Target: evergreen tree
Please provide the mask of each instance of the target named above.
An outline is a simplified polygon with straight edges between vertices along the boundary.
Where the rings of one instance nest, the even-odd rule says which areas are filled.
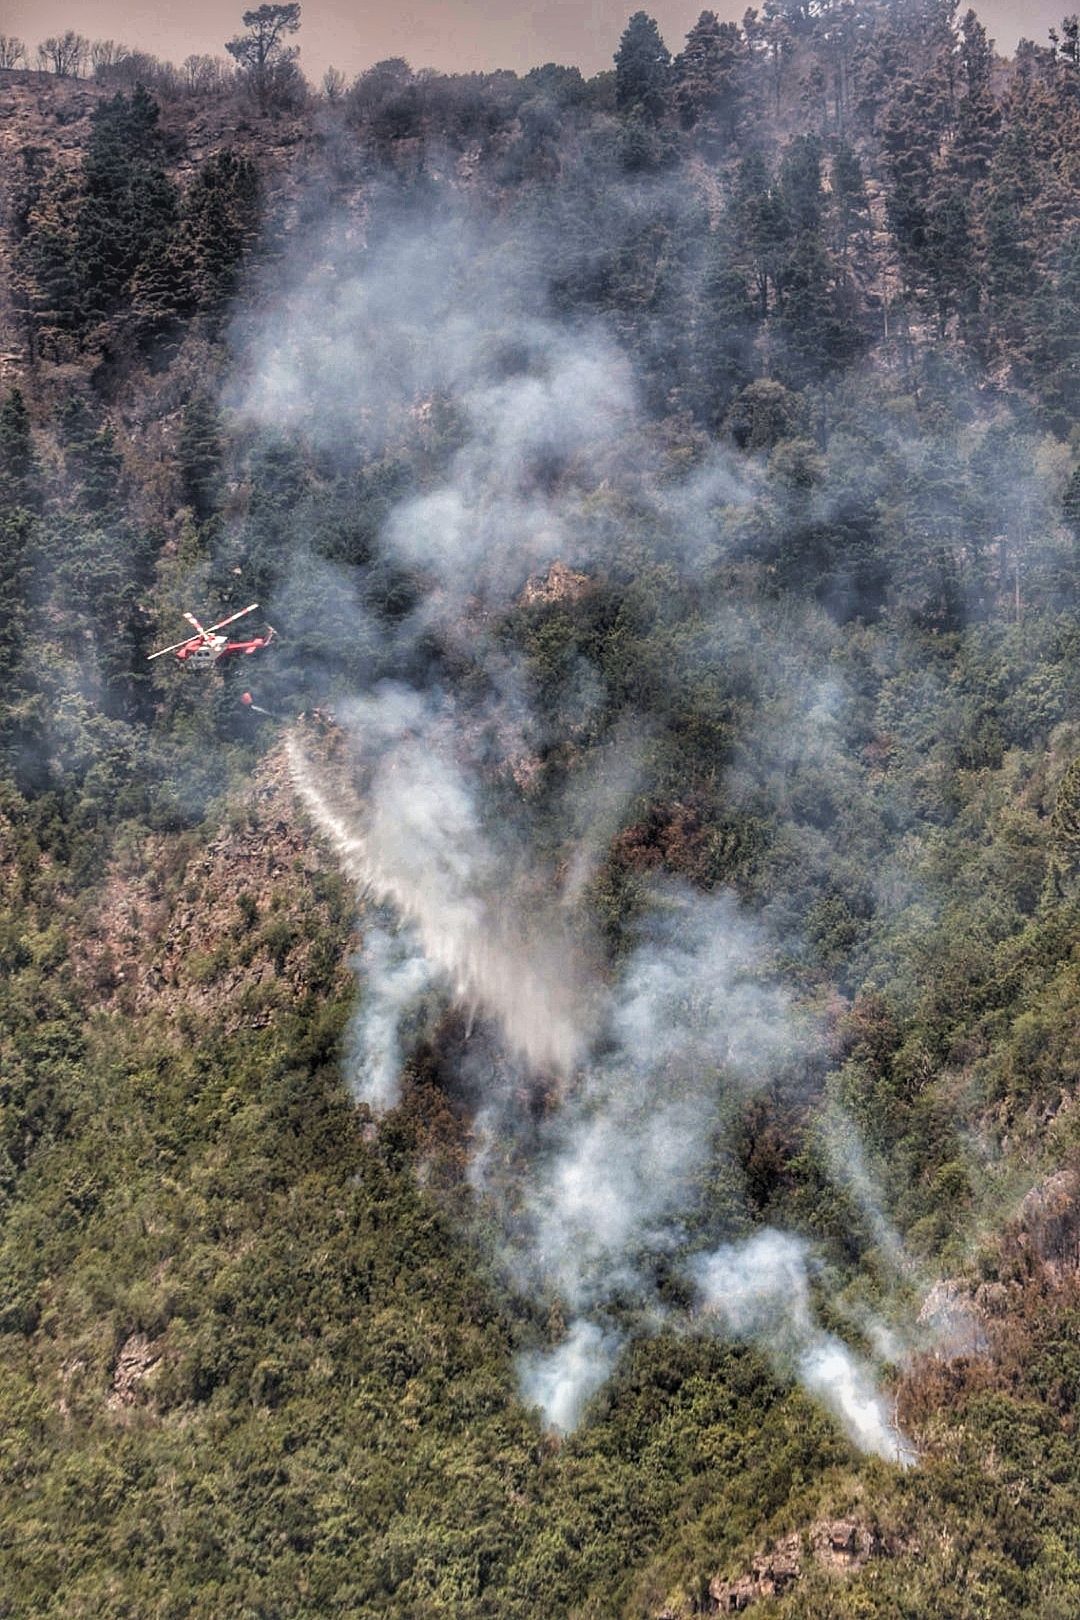
[[[0,502],[0,690],[3,694],[5,710],[9,710],[15,703],[15,681],[27,628],[29,569],[27,561],[36,521],[28,509]],[[7,714],[0,717],[0,736],[6,729]]]
[[[1063,434],[1069,434],[1080,415],[1080,230],[1074,230],[1061,245],[1051,262],[1050,273],[1033,298],[1031,306],[1031,347],[1035,383],[1052,427]]]
[[[12,388],[0,410],[0,507],[35,509],[41,504],[40,471],[34,449],[29,416],[22,393],[18,388]]]
[[[973,9],[968,9],[960,25],[960,69],[965,96],[972,101],[990,93],[993,62],[993,42],[989,40],[985,29]]]
[[[798,409],[798,398],[778,381],[771,378],[760,378],[747,386],[734,402],[724,424],[739,448],[752,453],[771,450],[793,433]]]
[[[163,167],[158,105],[141,85],[128,98],[122,94],[101,103],[96,110],[83,175],[83,194],[79,208],[74,251],[80,286],[80,318],[84,327],[110,315],[131,285],[141,267],[164,256],[177,218],[177,194]]]
[[[726,143],[734,140],[743,90],[740,80],[741,56],[739,30],[733,23],[721,23],[714,12],[704,11],[687,35],[684,51],[675,59],[673,67],[674,100],[684,129],[696,128],[702,135],[722,138]]]
[[[0,408],[0,689],[6,706],[11,707],[16,701],[16,680],[27,626],[30,582],[29,557],[37,526],[36,514],[41,504],[40,470],[34,449],[29,416],[21,390],[13,388]],[[0,736],[9,728],[0,719]]]
[[[831,8],[824,18],[824,25],[814,43],[823,55],[827,71],[827,80],[832,92],[834,128],[841,142],[845,139],[852,116],[853,85],[862,62],[869,50],[869,41],[866,36],[866,15],[859,6],[847,2]]]
[[[990,187],[983,202],[983,229],[986,247],[985,278],[991,312],[999,332],[1015,352],[1021,350],[1025,341],[1028,305],[1035,286],[1034,266],[1014,188],[1004,185]]]
[[[616,89],[616,102],[619,109],[626,112],[638,109],[643,117],[655,123],[662,115],[671,74],[671,56],[662,39],[656,22],[642,10],[630,17],[615,55]]]
[[[820,377],[834,367],[847,362],[862,347],[862,337],[853,311],[845,306],[843,291],[836,286],[829,259],[817,235],[803,232],[784,270],[784,299],[777,326],[786,346],[780,373],[789,384],[799,387]]]
[[[178,448],[182,498],[189,505],[200,522],[213,515],[220,497],[222,461],[221,428],[220,416],[214,403],[208,396],[199,394],[184,409]]]
[[[960,76],[963,93],[960,103],[952,158],[953,166],[970,179],[982,178],[990,165],[1001,118],[993,97],[991,82],[993,50],[985,29],[973,11],[969,10],[963,19],[960,38]]]
[[[234,290],[239,267],[256,239],[260,214],[260,190],[257,172],[250,160],[228,149],[209,159],[198,173],[184,204],[180,248],[190,280],[189,292],[197,308],[218,311]]]
[[[863,246],[859,257],[865,257],[872,230],[870,203],[859,155],[845,142],[839,142],[833,158],[831,177],[832,238],[835,249],[846,266],[854,242]]]
[[[241,265],[256,240],[261,206],[259,178],[252,162],[228,149],[206,160],[183,199],[178,227],[162,257],[144,264],[133,281],[132,300],[158,328],[166,327],[172,319],[200,314],[211,317],[211,331],[235,289]]]
[[[1060,33],[1054,29],[1050,30],[1049,36],[1054,48],[1057,61],[1064,66],[1066,83],[1074,90],[1080,82],[1080,18],[1075,14],[1064,17]]]
[[[905,279],[909,286],[917,285],[922,276],[926,234],[926,207],[933,171],[928,136],[920,133],[920,117],[925,104],[916,87],[907,83],[890,103],[883,118],[883,143],[887,158],[890,182],[887,198],[887,210]]]
[[[753,348],[756,312],[753,300],[729,242],[719,232],[711,244],[693,331],[692,368],[696,381],[692,386],[697,412],[711,429],[717,429],[736,395],[751,382],[753,374]]]
[[[742,159],[737,178],[734,211],[738,238],[744,244],[756,289],[759,313],[763,320],[769,311],[770,293],[779,298],[782,293],[784,267],[790,255],[792,231],[781,188],[770,183],[767,165],[759,152],[751,151]]]
[[[618,151],[621,167],[629,173],[644,173],[657,169],[662,165],[665,155],[664,145],[654,122],[646,116],[640,106],[634,106],[625,118],[618,142]]]
[[[1080,863],[1080,758],[1076,758],[1067,767],[1058,788],[1052,818],[1052,825],[1055,838],[1066,868],[1071,871]]]
[[[817,136],[798,136],[786,150],[780,167],[779,188],[786,217],[795,238],[807,234],[817,234],[821,225],[824,197],[821,178],[822,146]]]
[[[244,527],[237,538],[238,554],[243,557],[245,580],[250,581],[254,595],[264,599],[270,595],[294,548],[297,525],[297,508],[309,493],[309,474],[300,450],[294,442],[277,438],[261,441],[252,450],[248,473],[252,493]],[[232,555],[222,553],[216,560],[222,570],[232,564]]]
[[[33,200],[28,200],[24,233],[16,251],[14,283],[15,292],[27,322],[32,358],[40,352],[58,359],[78,328],[82,281],[77,256],[77,226],[80,194],[77,176],[59,164],[33,190]]]
[[[295,101],[301,93],[303,83],[297,65],[299,47],[284,42],[299,30],[301,6],[297,3],[264,4],[243,14],[245,33],[226,42],[225,49],[237,62],[240,74],[262,112],[266,113]]]
[[[762,37],[766,48],[772,85],[774,110],[779,113],[784,89],[788,62],[795,54],[796,44],[791,24],[782,7],[775,4],[769,4],[763,10]]]
[[[937,315],[939,334],[944,335],[950,316],[955,312],[969,314],[977,297],[977,287],[974,274],[974,257],[966,188],[961,177],[955,171],[943,173],[935,178],[926,206],[923,268]]]
[[[60,437],[64,452],[64,462],[72,497],[83,511],[101,517],[117,513],[120,503],[120,476],[123,463],[115,442],[114,432],[108,423],[100,425],[82,398],[75,396],[63,408],[60,418]]]

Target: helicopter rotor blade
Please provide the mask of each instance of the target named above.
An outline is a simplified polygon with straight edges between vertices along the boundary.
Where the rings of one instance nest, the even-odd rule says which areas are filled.
[[[181,648],[190,644],[199,638],[189,637],[184,640],[157,651],[147,656],[149,662],[168,653],[176,652]]]
[[[255,611],[259,606],[258,602],[254,602],[247,607],[234,613],[223,620],[209,627],[209,631],[212,632],[219,630],[233,623],[239,619]]]
[[[197,635],[171,645],[148,655],[148,661],[178,650],[183,647],[202,643],[210,645],[214,634],[256,610],[259,605],[257,601],[232,614],[208,628],[204,628],[192,612],[186,610],[182,616],[196,629]]]

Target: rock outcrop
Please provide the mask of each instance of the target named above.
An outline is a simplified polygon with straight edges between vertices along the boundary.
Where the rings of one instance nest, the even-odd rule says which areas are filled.
[[[792,1589],[806,1573],[815,1568],[839,1576],[857,1571],[873,1559],[918,1551],[914,1543],[887,1536],[861,1516],[818,1519],[804,1531],[782,1536],[754,1557],[747,1572],[734,1578],[715,1576],[708,1584],[709,1612],[716,1614],[740,1614],[761,1600],[780,1597]]]
[[[1011,1236],[1013,1245],[1025,1255],[1031,1266],[1043,1268],[1051,1281],[1058,1283],[1080,1270],[1080,1175],[1074,1170],[1061,1170],[1035,1186],[1021,1202]]]

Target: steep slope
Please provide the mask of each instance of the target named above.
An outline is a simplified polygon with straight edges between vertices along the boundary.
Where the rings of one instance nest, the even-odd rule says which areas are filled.
[[[941,1],[814,8],[785,1],[726,29],[706,13],[669,72],[651,20],[632,18],[610,74],[586,83],[570,69],[449,78],[382,63],[336,100],[292,95],[260,110],[236,83],[196,94],[157,68],[153,86],[0,72],[4,180],[0,438],[0,1122],[1,1604],[10,1615],[292,1615],[676,1617],[753,1605],[762,1615],[1039,1617],[1076,1612],[1076,1308],[1080,506],[1075,437],[1079,316],[1076,30],[1001,62],[976,21]],[[257,597],[282,634],[267,653],[200,678],[145,656],[190,610],[233,609]],[[303,749],[337,793],[381,906],[338,871],[287,780],[284,719],[317,706]],[[559,990],[538,1066],[512,1012],[538,986]]]

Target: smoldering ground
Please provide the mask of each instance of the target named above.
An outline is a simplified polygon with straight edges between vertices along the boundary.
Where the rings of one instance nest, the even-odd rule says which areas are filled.
[[[436,982],[499,1030],[506,1061],[477,1104],[474,1183],[501,1215],[505,1265],[523,1290],[559,1298],[571,1321],[567,1339],[552,1353],[522,1358],[525,1391],[565,1426],[612,1359],[625,1329],[625,1300],[635,1299],[640,1325],[664,1314],[653,1279],[657,1254],[679,1255],[697,1215],[732,1100],[788,1072],[817,1067],[818,1034],[780,985],[781,964],[800,963],[797,923],[777,901],[756,921],[733,897],[661,888],[641,895],[641,917],[618,966],[611,965],[594,936],[588,879],[607,839],[650,790],[656,752],[619,745],[607,675],[580,654],[568,678],[574,702],[558,711],[537,703],[535,680],[504,629],[531,577],[541,598],[557,563],[578,571],[583,591],[609,578],[667,569],[672,579],[703,582],[695,624],[672,639],[671,656],[653,673],[654,691],[739,670],[748,689],[762,691],[769,719],[728,762],[732,803],[801,791],[812,802],[803,814],[793,798],[800,843],[791,860],[822,861],[834,835],[821,805],[847,792],[871,839],[889,818],[858,789],[844,751],[851,699],[825,611],[759,599],[740,608],[712,582],[746,567],[748,532],[782,533],[792,516],[788,471],[712,446],[686,476],[673,475],[636,400],[634,376],[621,350],[597,327],[571,329],[547,313],[537,259],[499,233],[497,225],[420,216],[363,253],[330,229],[264,324],[249,332],[249,388],[240,406],[248,419],[307,439],[323,462],[352,465],[390,445],[433,432],[439,441],[423,483],[394,504],[379,534],[379,558],[406,572],[415,586],[406,612],[387,624],[344,576],[355,639],[372,650],[364,688],[337,707],[352,740],[357,791],[347,813],[299,746],[293,751],[298,784],[360,883],[391,908],[369,941],[357,1024],[358,1091],[371,1105],[391,1105],[397,1094],[402,1009],[420,986]],[[778,1359],[818,1393],[827,1388],[836,1413],[857,1443],[894,1454],[899,1448],[873,1392],[872,1374],[815,1326],[809,1304],[780,1322],[767,1311],[728,1319],[705,1283],[702,1296],[730,1329],[780,1345]],[[526,1130],[514,1108],[517,1069],[541,1071],[559,1100]],[[893,1241],[860,1160],[838,1153],[843,1180],[880,1242]],[[790,1283],[796,1238],[753,1251],[779,1292]],[[653,717],[625,697],[616,705],[623,739]],[[558,834],[544,787],[559,759],[563,785]],[[298,569],[332,568],[302,555]]]

